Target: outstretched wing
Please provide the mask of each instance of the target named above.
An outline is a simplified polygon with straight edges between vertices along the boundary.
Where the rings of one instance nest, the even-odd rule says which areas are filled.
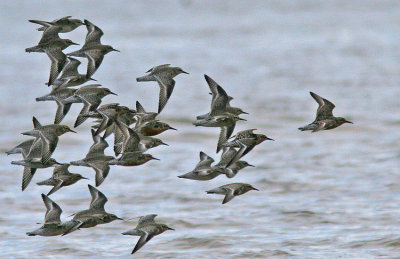
[[[60,216],[62,212],[62,209],[53,201],[47,196],[43,194],[42,193],[42,198],[47,210],[45,216],[45,224],[54,223],[60,224],[61,223]]]
[[[310,92],[310,95],[316,100],[319,105],[316,115],[316,120],[323,120],[329,117],[333,116],[332,112],[335,107],[335,105],[331,102],[329,100],[325,99],[318,95],[312,92]]]

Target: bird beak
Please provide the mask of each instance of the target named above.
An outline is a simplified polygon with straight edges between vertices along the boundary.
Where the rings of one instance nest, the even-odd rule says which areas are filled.
[[[89,180],[89,178],[83,177],[81,177],[81,179],[85,179]]]
[[[163,142],[160,144],[163,145],[169,146],[169,145]]]
[[[256,167],[254,165],[248,164],[248,166],[252,167]]]
[[[175,229],[168,227],[166,228],[170,230],[175,230]]]
[[[113,49],[112,48],[113,51],[120,52],[119,50]]]
[[[177,129],[172,127],[169,127],[169,129],[177,131]]]
[[[77,133],[77,132],[71,129],[69,129],[70,132]]]
[[[275,141],[275,140],[267,137],[266,140],[268,140]]]
[[[119,95],[113,92],[110,92],[110,94],[118,96]]]
[[[249,113],[242,111],[242,114],[249,114]]]
[[[240,118],[239,119],[239,120],[248,121],[246,119]]]
[[[90,77],[89,80],[96,81],[97,83],[97,80]]]
[[[252,187],[253,190],[259,191],[259,189]]]
[[[117,217],[118,220],[123,220],[124,222],[124,219]]]
[[[56,161],[55,160],[55,164],[62,165],[62,163],[60,163]]]
[[[80,44],[72,42],[71,45],[80,45]]]
[[[160,161],[160,159],[153,157],[152,158],[153,160],[157,160]]]
[[[189,73],[182,70],[182,73],[189,74]]]
[[[346,123],[355,124],[353,122],[345,120]]]

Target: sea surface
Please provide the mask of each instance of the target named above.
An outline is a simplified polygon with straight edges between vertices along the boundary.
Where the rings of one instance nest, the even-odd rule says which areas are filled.
[[[4,151],[29,138],[19,133],[32,128],[32,116],[36,116],[42,124],[53,122],[56,106],[54,102],[35,102],[35,98],[50,92],[44,84],[48,78],[50,61],[44,53],[25,53],[24,49],[36,44],[42,35],[28,19],[52,20],[67,15],[89,20],[104,30],[102,42],[122,51],[109,53],[93,77],[119,95],[104,97],[103,103],[115,102],[132,107],[138,99],[148,111],[157,110],[159,88],[156,83],[136,83],[136,78],[155,65],[168,63],[181,67],[191,75],[177,75],[174,92],[160,118],[179,130],[158,135],[170,146],[161,146],[148,151],[162,161],[152,161],[140,167],[112,167],[109,176],[99,188],[108,198],[106,210],[126,219],[148,214],[158,214],[157,220],[176,229],[157,236],[135,254],[134,258],[400,258],[400,1],[318,1],[314,0],[282,1],[113,1],[0,1],[0,8],[0,152],[0,258],[131,258],[130,253],[138,238],[119,234],[136,226],[137,219],[121,221],[82,230],[63,237],[28,237],[25,233],[39,227],[46,211],[39,194],[49,192],[50,187],[34,184],[51,176],[52,168],[39,170],[26,190],[21,192],[22,167],[9,165],[11,161],[22,159],[16,155],[6,157]],[[236,131],[253,128],[276,140],[262,143],[246,156],[245,160],[257,167],[243,169],[235,178],[229,179],[223,176],[204,182],[181,179],[176,177],[193,169],[198,160],[199,152],[203,151],[218,161],[220,154],[215,153],[219,129],[193,127],[195,116],[209,111],[211,97],[203,74],[211,75],[234,99],[231,104],[251,113],[242,117],[248,119],[237,124]],[[50,197],[63,208],[62,220],[69,220],[68,215],[87,208],[91,200],[87,184],[94,184],[94,172],[89,168],[71,166],[70,171],[91,178],[61,189]],[[336,104],[334,114],[355,122],[330,131],[314,133],[300,132],[297,128],[314,120],[317,105],[308,92],[313,91]],[[53,157],[62,163],[83,158],[92,143],[90,133],[91,119],[76,129],[78,134],[68,133],[61,137]],[[247,193],[222,206],[223,196],[205,194],[207,190],[232,182],[247,182],[260,190]],[[87,29],[83,25],[76,30],[59,36],[83,44]],[[72,126],[82,104],[75,104],[62,123]],[[82,58],[81,73],[86,72],[86,61]],[[71,46],[65,52],[75,51],[80,46]],[[112,146],[105,153],[112,155]]]

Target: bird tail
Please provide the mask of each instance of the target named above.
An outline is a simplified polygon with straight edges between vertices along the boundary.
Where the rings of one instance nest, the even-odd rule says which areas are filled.
[[[51,98],[49,94],[48,95],[40,96],[42,97],[37,97],[36,100],[37,102],[44,101],[48,101],[52,100],[52,96]]]
[[[26,48],[25,51],[30,53],[31,52],[43,52],[43,50],[38,46],[33,46],[35,47]]]
[[[153,81],[154,81],[154,80],[153,76],[149,75],[145,75],[147,76],[144,76],[136,78],[137,83],[138,82]]]
[[[38,20],[29,20],[29,22],[41,25],[45,27],[49,27],[55,24],[51,22],[42,21]],[[40,29],[39,27],[38,31]]]
[[[303,131],[312,130],[316,127],[312,124],[308,124],[308,125],[301,127],[297,128],[301,131]]]

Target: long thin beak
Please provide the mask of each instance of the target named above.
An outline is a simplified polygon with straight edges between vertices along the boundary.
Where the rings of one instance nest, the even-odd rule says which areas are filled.
[[[248,166],[252,167],[256,167],[254,165],[248,164]]]
[[[111,92],[110,93],[110,94],[118,96],[118,94]]]
[[[354,124],[353,122],[349,121],[346,120],[345,122],[347,123]]]
[[[113,51],[120,52],[119,50],[113,49]]]
[[[152,158],[153,160],[157,160],[160,161],[160,159],[153,157]]]
[[[239,119],[239,120],[248,121],[246,119],[240,118]]]
[[[169,129],[177,131],[177,129],[172,127],[169,127]]]
[[[266,139],[268,140],[275,141],[275,140],[267,137]]]
[[[60,163],[56,161],[55,160],[55,164],[62,165],[62,163]]]
[[[81,45],[79,44],[72,42],[71,45]]]
[[[259,189],[253,187],[252,186],[253,190],[259,191]]]
[[[74,133],[78,133],[75,131],[70,129],[69,131]]]
[[[83,177],[81,177],[81,179],[85,179],[89,180],[89,178]]]
[[[117,217],[118,220],[123,220],[124,222],[124,219],[122,218]]]
[[[168,227],[166,227],[170,230],[175,230],[175,229]]]
[[[90,77],[89,80],[96,81],[97,83],[97,80]]]
[[[242,114],[249,114],[249,113],[242,111]]]
[[[169,146],[169,145],[163,142],[160,144],[163,145]]]
[[[182,73],[189,74],[189,73],[182,70]]]

